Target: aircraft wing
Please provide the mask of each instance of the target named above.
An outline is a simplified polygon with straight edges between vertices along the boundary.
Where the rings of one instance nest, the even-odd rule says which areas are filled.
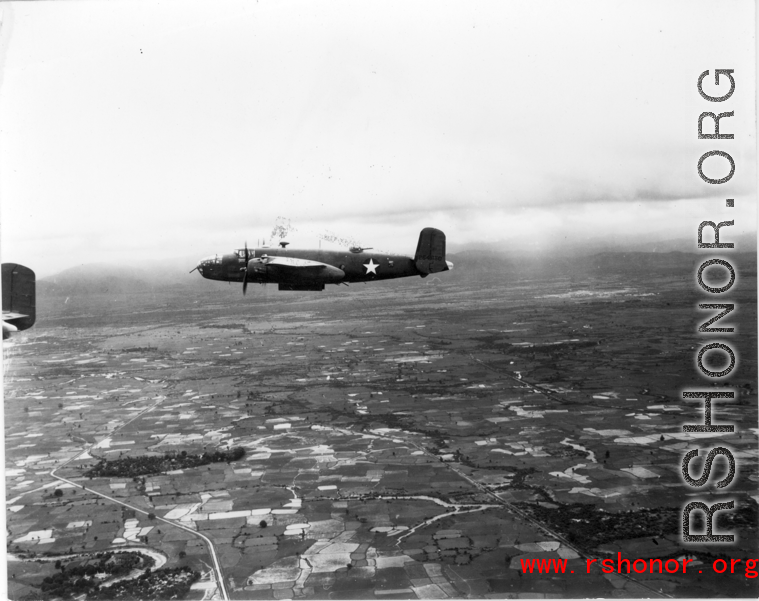
[[[3,339],[6,339],[12,333],[19,331],[19,327],[12,322],[16,320],[22,320],[18,323],[23,323],[23,320],[29,316],[24,314],[7,311],[3,311],[2,318],[2,331]]]
[[[2,316],[2,321],[9,321],[17,319],[29,317],[29,315],[19,313],[9,312],[3,311]]]
[[[265,266],[267,276],[273,280],[277,281],[281,280],[290,282],[304,280],[326,282],[324,283],[341,281],[345,275],[344,271],[334,266],[322,262],[291,257],[272,256],[274,257],[264,257],[259,260],[254,258],[251,262],[260,261],[260,265]]]
[[[266,262],[267,266],[277,266],[282,269],[303,270],[301,269],[320,270],[326,268],[333,267],[328,264],[316,261],[298,258],[274,256],[267,259]]]

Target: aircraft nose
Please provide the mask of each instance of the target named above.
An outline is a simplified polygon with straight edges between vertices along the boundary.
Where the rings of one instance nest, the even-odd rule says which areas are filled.
[[[194,271],[198,271],[202,276],[203,274],[203,269],[205,262],[205,261],[201,259],[196,265],[189,273],[193,273]]]
[[[209,256],[201,259],[196,266],[190,273],[197,270],[203,277],[208,277],[212,269],[212,264],[217,261],[217,256]]]

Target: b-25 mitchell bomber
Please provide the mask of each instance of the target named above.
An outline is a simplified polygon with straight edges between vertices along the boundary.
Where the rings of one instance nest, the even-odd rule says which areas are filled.
[[[443,232],[434,228],[426,228],[421,231],[414,257],[376,252],[370,248],[352,247],[347,250],[303,250],[287,249],[288,243],[281,240],[279,247],[243,248],[222,256],[216,255],[202,259],[190,273],[196,270],[206,279],[231,282],[242,282],[244,294],[249,283],[277,283],[279,290],[323,291],[326,284],[347,284],[414,276],[425,277],[432,273],[436,273],[453,269],[453,264],[445,259],[446,238]]]

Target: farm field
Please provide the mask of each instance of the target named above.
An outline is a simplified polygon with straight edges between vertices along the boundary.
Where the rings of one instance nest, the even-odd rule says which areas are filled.
[[[688,434],[682,424],[703,422],[701,405],[680,398],[684,388],[704,385],[693,360],[704,339],[695,329],[709,317],[695,307],[700,298],[689,279],[598,277],[528,280],[473,286],[418,282],[315,293],[204,291],[196,296],[174,293],[41,299],[39,323],[4,347],[6,488],[9,594],[13,599],[38,598],[42,579],[57,572],[55,561],[81,561],[116,548],[140,553],[167,568],[188,567],[202,575],[190,588],[189,598],[276,599],[536,598],[543,597],[757,596],[757,579],[697,569],[717,557],[757,558],[756,276],[744,275],[735,300],[739,365],[729,383],[736,401],[715,403],[715,422],[736,423],[735,434]],[[708,449],[719,444],[731,447],[740,467],[729,491],[740,510],[717,519],[717,528],[739,531],[736,544],[689,547],[680,542],[680,512],[693,490],[682,482],[681,457],[692,448]],[[693,558],[688,574],[604,574],[595,566],[586,571],[586,559],[618,556],[632,558]],[[566,575],[522,575],[520,559],[567,559]],[[182,468],[190,456],[243,448],[242,458]],[[126,458],[140,471],[105,477],[89,473],[97,464]],[[149,457],[165,457],[177,467],[149,474]],[[717,460],[713,478],[726,467]]]

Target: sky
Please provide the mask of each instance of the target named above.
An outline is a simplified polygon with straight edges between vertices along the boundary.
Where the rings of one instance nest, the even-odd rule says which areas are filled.
[[[479,1],[274,1],[162,2],[81,0],[66,2],[9,2],[0,4],[0,252],[3,260],[28,264],[41,277],[87,263],[137,264],[177,257],[201,257],[269,239],[275,223],[291,223],[290,246],[313,247],[329,233],[371,247],[413,253],[420,228],[432,225],[445,231],[450,248],[494,244],[516,251],[553,253],[579,245],[626,240],[694,240],[700,221],[736,220],[731,235],[756,232],[755,14],[753,1]],[[728,151],[737,165],[734,177],[724,185],[707,185],[697,174],[698,157],[710,150]],[[697,92],[698,75],[709,69],[703,91],[719,97],[728,85],[714,86],[714,69],[733,69],[737,89],[727,102],[707,102]],[[733,140],[698,140],[697,121],[703,111],[735,112],[721,121],[721,132],[735,134]],[[727,174],[724,160],[713,156],[704,163],[705,174],[716,179]],[[725,198],[735,198],[735,208],[725,208]]]

